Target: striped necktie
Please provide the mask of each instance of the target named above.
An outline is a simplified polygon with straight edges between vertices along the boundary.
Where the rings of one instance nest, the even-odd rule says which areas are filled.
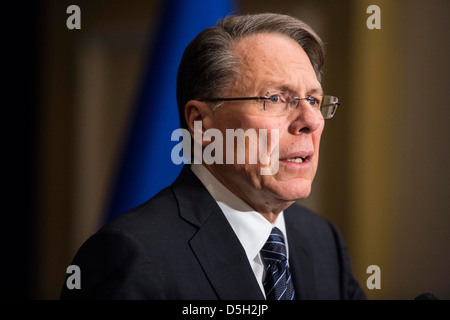
[[[266,273],[265,280],[263,284],[265,291],[267,300],[293,300],[295,295],[294,289],[290,272],[288,266],[287,256],[283,233],[278,228],[274,227],[266,243],[261,251],[261,253],[265,261],[266,267]]]

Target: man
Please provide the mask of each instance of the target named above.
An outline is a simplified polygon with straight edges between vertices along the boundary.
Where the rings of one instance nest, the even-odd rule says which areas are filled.
[[[326,119],[333,115],[338,104],[337,99],[323,95],[320,78],[324,58],[322,41],[307,24],[290,16],[273,14],[227,17],[198,35],[187,48],[180,64],[177,82],[177,96],[182,126],[194,136],[199,124],[203,134],[213,128],[224,137],[223,148],[214,150],[225,160],[198,164],[186,165],[176,181],[147,202],[114,220],[90,238],[80,249],[72,263],[80,267],[82,277],[81,290],[63,288],[62,298],[163,299],[364,299],[365,295],[352,275],[348,256],[341,236],[331,224],[294,202],[309,195],[318,164],[320,139]],[[264,128],[268,133],[267,140],[258,135],[248,135],[247,140],[240,144],[226,139],[226,133],[229,129],[260,132]],[[251,162],[250,145],[258,145],[260,160]],[[213,143],[212,139],[202,139],[198,142],[204,152]],[[237,153],[245,150],[245,161],[237,161]],[[269,174],[262,174],[262,168],[277,168]]]

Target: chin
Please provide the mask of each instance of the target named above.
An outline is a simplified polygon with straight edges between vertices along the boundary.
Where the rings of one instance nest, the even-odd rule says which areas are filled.
[[[267,190],[275,197],[281,200],[286,201],[295,201],[299,199],[303,199],[308,197],[311,192],[311,181],[306,181],[302,179],[304,181],[278,181],[273,184],[266,186]]]

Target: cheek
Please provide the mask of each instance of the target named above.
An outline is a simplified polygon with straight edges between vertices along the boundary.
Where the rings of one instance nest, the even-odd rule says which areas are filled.
[[[252,118],[248,118],[242,121],[242,127],[244,131],[250,129],[250,128],[255,129],[256,136],[252,143],[254,144],[253,148],[257,148],[259,157],[264,156],[269,156],[274,152],[274,148],[279,148],[282,137],[287,130],[286,125],[283,129],[283,118],[252,117]],[[258,159],[262,162],[260,164],[268,165],[268,159]]]
[[[276,147],[281,147],[279,145],[281,138],[287,130],[287,126],[288,120],[284,117],[269,117],[244,114],[239,114],[239,111],[232,108],[218,110],[214,113],[214,124],[216,129],[220,130],[223,136],[223,153],[225,163],[226,161],[226,154],[233,151],[235,160],[234,164],[243,164],[237,160],[237,156],[238,150],[245,153],[245,165],[239,167],[250,172],[260,172],[260,166],[269,166],[269,158]],[[227,133],[228,128],[229,134],[238,129],[243,131],[246,136],[244,144],[238,142],[242,139],[229,139]],[[277,134],[272,135],[274,129],[278,130]],[[267,131],[260,131],[262,129]]]
[[[317,156],[319,155],[319,150],[321,138],[322,132],[323,134],[324,124],[321,124],[321,125],[317,130],[312,133],[312,139],[314,147],[314,151]]]

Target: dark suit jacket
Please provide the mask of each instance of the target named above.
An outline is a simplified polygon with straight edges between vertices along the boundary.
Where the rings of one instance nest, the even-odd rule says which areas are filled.
[[[104,299],[225,299],[229,300],[252,299],[264,299],[243,248],[220,208],[189,167],[185,167],[176,181],[147,202],[127,213],[120,216],[101,229],[82,245],[71,264],[79,265],[81,272],[81,289],[68,289],[64,283],[61,298]],[[294,205],[284,211],[289,247],[289,262],[297,299],[364,299],[365,295],[352,275],[348,255],[343,241],[337,230],[329,223],[312,212],[300,206]]]

